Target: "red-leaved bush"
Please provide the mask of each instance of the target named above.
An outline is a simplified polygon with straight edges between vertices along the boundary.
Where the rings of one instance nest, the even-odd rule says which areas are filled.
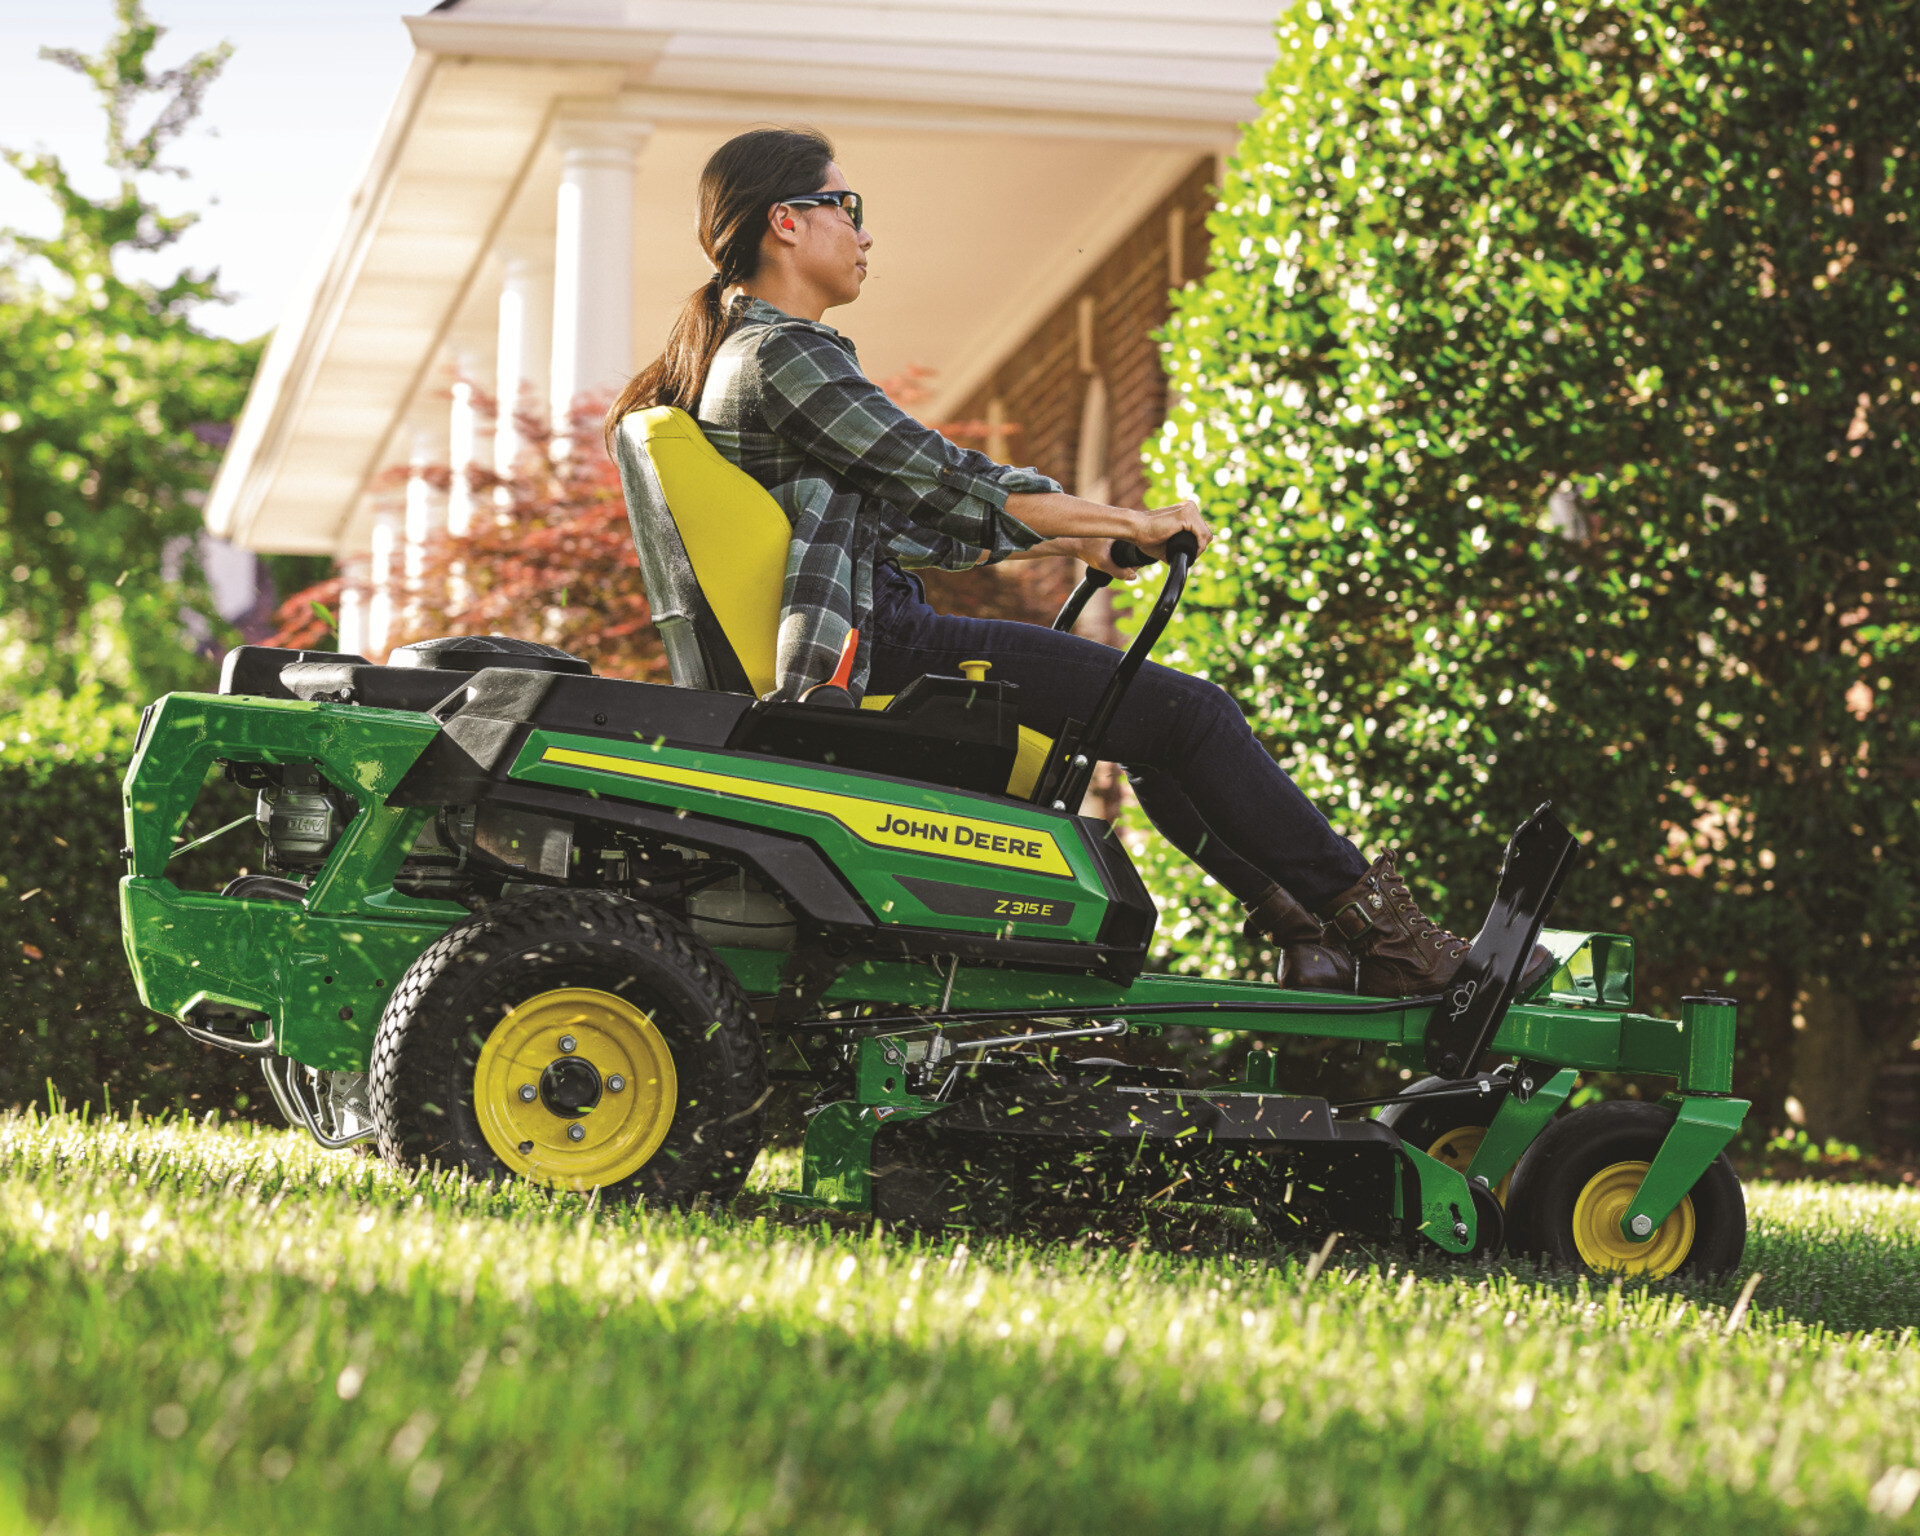
[[[429,543],[418,583],[405,591],[396,564],[388,647],[438,635],[499,633],[556,645],[588,661],[601,675],[668,681],[665,652],[652,625],[616,468],[602,450],[600,428],[606,402],[583,398],[559,442],[543,418],[527,413],[514,418],[524,449],[507,477],[477,466],[464,470],[476,509],[468,532],[436,535]],[[944,610],[1048,624],[1078,574],[1064,559],[1000,565],[968,573],[921,572],[935,606]],[[338,576],[290,596],[277,611],[273,645],[314,649],[328,644],[349,578]],[[456,471],[437,466],[391,469],[383,476],[382,491],[397,510],[409,478],[420,475],[444,493]],[[904,405],[917,401],[920,372],[882,382]],[[970,447],[986,433],[983,422],[953,422],[939,428]],[[488,426],[496,404],[476,388],[473,402]],[[374,595],[364,581],[355,590],[363,603]]]
[[[464,471],[475,507],[470,529],[458,535],[441,532],[429,542],[417,585],[389,593],[395,617],[387,637],[389,647],[440,635],[502,633],[555,645],[585,659],[602,675],[666,681],[667,665],[643,590],[618,477],[599,440],[605,402],[583,399],[573,413],[566,439],[558,443],[544,420],[528,413],[515,418],[524,449],[507,477],[476,465]],[[330,632],[346,580],[338,577],[291,596],[279,611],[275,644],[314,646]],[[421,476],[444,493],[456,471],[435,466],[387,471],[384,490],[398,501],[410,476]],[[493,401],[474,393],[484,423],[493,415]]]

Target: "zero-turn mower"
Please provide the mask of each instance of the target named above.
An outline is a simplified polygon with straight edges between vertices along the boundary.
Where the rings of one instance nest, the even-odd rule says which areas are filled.
[[[1466,1256],[1506,1248],[1577,1266],[1658,1276],[1731,1268],[1745,1247],[1745,1199],[1724,1151],[1749,1106],[1731,1095],[1736,1005],[1716,995],[1684,999],[1677,1021],[1635,1011],[1632,940],[1542,927],[1578,846],[1546,806],[1513,833],[1484,924],[1445,995],[1396,1001],[1146,971],[1155,907],[1113,828],[1078,811],[1104,731],[1179,600],[1193,549],[1170,547],[1164,586],[1091,715],[1052,742],[1020,727],[1016,689],[985,676],[929,677],[856,711],[765,698],[787,525],[771,499],[717,456],[680,412],[630,416],[617,442],[653,613],[667,641],[675,687],[600,677],[564,651],[503,637],[455,637],[402,647],[382,666],[355,655],[239,647],[227,657],[218,694],[170,694],[145,710],[125,786],[129,871],[120,884],[126,947],[144,1001],[202,1041],[257,1059],[284,1115],[329,1148],[373,1138],[391,1161],[679,1204],[736,1194],[761,1148],[772,1078],[812,1082],[796,1206],[874,1216],[902,1226],[1001,1225],[1044,1210],[1161,1200],[1248,1208],[1290,1243],[1333,1230]],[[266,867],[215,892],[181,890],[166,875],[185,821],[213,770],[256,794]],[[1386,1100],[1344,1104],[1288,1091],[1263,1041],[1287,1035],[1370,1043],[1420,1077]],[[1102,1042],[1172,1026],[1244,1032],[1252,1041],[1241,1079],[1194,1087],[1182,1073],[1105,1056]],[[1582,1071],[1664,1076],[1674,1087],[1660,1102],[1604,1101],[1561,1114]],[[1538,941],[1559,966],[1522,996],[1518,977]],[[1104,577],[1092,576],[1055,621],[1068,627]],[[768,1040],[796,1064],[770,1072]]]

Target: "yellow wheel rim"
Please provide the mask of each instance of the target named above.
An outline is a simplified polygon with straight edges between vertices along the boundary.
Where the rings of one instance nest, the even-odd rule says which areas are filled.
[[[1630,1242],[1621,1229],[1622,1219],[1642,1185],[1651,1164],[1643,1161],[1622,1161],[1599,1171],[1584,1187],[1575,1204],[1571,1231],[1581,1260],[1596,1271],[1664,1278],[1679,1269],[1690,1253],[1695,1238],[1696,1218],[1690,1197],[1686,1197],[1645,1243]]]
[[[1486,1132],[1483,1126],[1462,1126],[1448,1132],[1435,1140],[1427,1150],[1427,1155],[1465,1174],[1484,1141]],[[1512,1175],[1510,1171],[1493,1189],[1494,1198],[1504,1207]]]
[[[671,1050],[648,1014],[615,994],[588,988],[560,988],[540,994],[518,1005],[495,1026],[481,1050],[474,1073],[474,1102],[481,1130],[493,1152],[515,1173],[537,1182],[580,1191],[615,1184],[635,1173],[657,1152],[671,1126],[677,1102],[677,1080]]]

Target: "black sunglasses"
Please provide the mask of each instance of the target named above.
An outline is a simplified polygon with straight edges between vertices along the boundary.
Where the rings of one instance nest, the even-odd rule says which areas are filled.
[[[788,207],[799,208],[834,204],[848,214],[856,230],[863,228],[864,204],[860,194],[850,190],[813,192],[780,199],[780,203]]]

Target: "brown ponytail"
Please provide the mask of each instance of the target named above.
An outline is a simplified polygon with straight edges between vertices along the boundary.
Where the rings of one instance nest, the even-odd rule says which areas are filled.
[[[806,129],[757,129],[734,137],[714,152],[704,168],[699,185],[697,236],[715,270],[713,276],[687,298],[672,328],[663,353],[631,380],[611,407],[604,432],[610,453],[618,423],[633,410],[664,404],[695,414],[711,362],[726,332],[725,289],[751,279],[757,272],[768,210],[781,199],[819,188],[833,159],[833,146],[822,134]]]

